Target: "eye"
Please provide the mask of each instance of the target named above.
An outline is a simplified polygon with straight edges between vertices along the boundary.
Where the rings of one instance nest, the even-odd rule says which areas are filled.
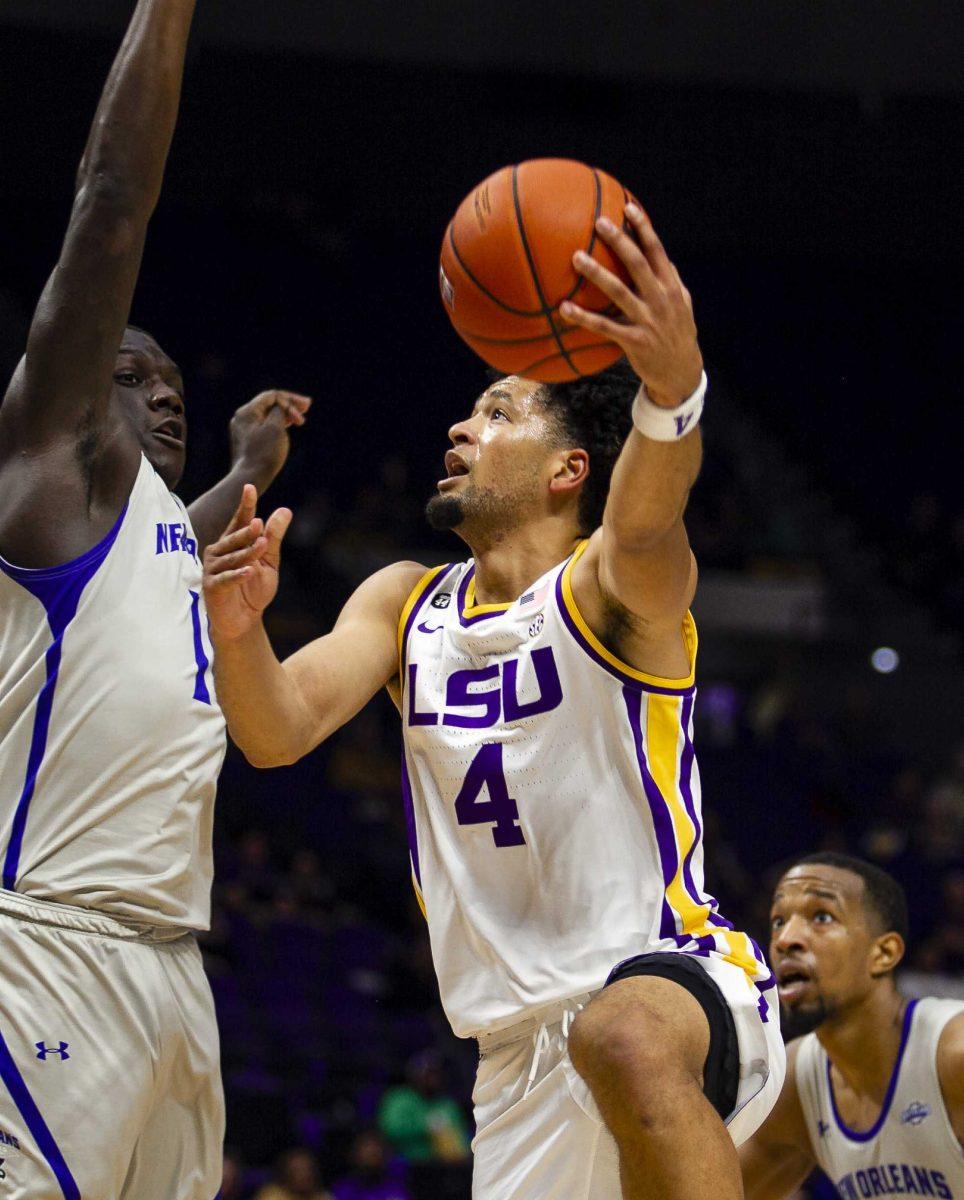
[[[814,922],[818,924],[826,924],[835,921],[835,916],[826,910],[819,910],[814,913]]]
[[[777,931],[783,926],[783,918],[779,916],[775,916],[771,918],[771,930]]]
[[[141,376],[133,372],[117,372],[114,377],[115,381],[126,387],[136,387],[141,385],[143,381]]]
[[[492,419],[495,420],[501,418],[507,421],[509,418],[505,410],[499,408],[495,408],[492,413]]]

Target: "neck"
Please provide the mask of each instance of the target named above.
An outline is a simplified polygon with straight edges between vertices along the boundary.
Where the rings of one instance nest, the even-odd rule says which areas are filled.
[[[906,1000],[889,984],[873,989],[855,1005],[847,1008],[824,1022],[817,1031],[818,1039],[830,1058],[831,1064],[852,1091],[883,1103],[899,1051]]]
[[[476,566],[475,579],[475,599],[477,604],[496,604],[514,601],[533,582],[570,555],[578,544],[580,536],[570,520],[549,516],[510,531],[500,538],[470,544]]]

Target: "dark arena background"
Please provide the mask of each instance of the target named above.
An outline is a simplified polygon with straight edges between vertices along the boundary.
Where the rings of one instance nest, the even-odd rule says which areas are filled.
[[[705,422],[706,458],[687,521],[702,571],[696,615],[702,633],[697,735],[707,820],[707,879],[725,912],[765,941],[769,888],[787,856],[820,848],[849,849],[887,866],[909,889],[913,936],[902,984],[908,992],[964,996],[964,493],[962,471],[962,146],[964,142],[964,19],[958,5],[744,1],[715,7],[689,0],[576,4],[271,0],[201,2],[179,128],[132,315],[184,368],[192,442],[182,494],[190,500],[227,466],[226,422],[236,406],[268,385],[309,392],[315,408],[270,499],[296,511],[269,629],[281,652],[327,630],[350,589],[376,567],[402,557],[437,563],[461,555],[461,543],[429,531],[421,512],[439,474],[448,425],[469,410],[486,372],[453,334],[437,296],[437,254],[443,229],[464,193],[506,162],[550,154],[583,159],[618,176],[642,199],[693,294],[711,385]],[[202,940],[221,1025],[229,1121],[224,1197],[467,1198],[473,1046],[451,1038],[439,1007],[425,928],[410,888],[398,778],[399,738],[390,704],[380,700],[321,750],[294,768],[258,774],[231,750],[219,789],[214,927]],[[0,0],[0,366],[6,380],[22,350],[29,314],[58,252],[85,133],[131,3],[102,0]],[[337,1181],[385,1158],[385,1184],[350,1192]]]

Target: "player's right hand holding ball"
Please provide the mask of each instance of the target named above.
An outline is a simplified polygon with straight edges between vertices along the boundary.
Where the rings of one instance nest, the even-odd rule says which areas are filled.
[[[206,548],[203,557],[203,580],[206,605],[213,635],[221,639],[234,640],[243,636],[259,622],[264,611],[274,598],[278,586],[281,544],[293,516],[291,509],[281,508],[274,511],[266,523],[256,515],[257,491],[253,485],[245,484],[238,508],[221,538]]]

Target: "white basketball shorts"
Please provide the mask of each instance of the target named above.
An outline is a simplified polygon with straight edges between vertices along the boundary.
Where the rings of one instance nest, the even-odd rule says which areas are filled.
[[[104,915],[0,891],[0,1195],[5,1200],[213,1200],[220,1187],[224,1115],[215,1014],[196,939],[189,934],[130,927]]]
[[[568,1031],[577,1013],[591,1001],[592,995],[583,995],[547,1008],[518,1024],[479,1039],[480,1059],[473,1099],[477,1131],[474,1141],[473,1200],[617,1200],[621,1195],[616,1146],[583,1079],[576,1073],[568,1053]],[[779,1026],[779,1008],[775,989],[767,993],[765,1006],[741,969],[722,960],[697,958],[723,992],[733,1016],[740,1050],[740,1075],[737,1105],[726,1124],[736,1146],[748,1139],[763,1122],[778,1098],[785,1074],[785,1054]]]

